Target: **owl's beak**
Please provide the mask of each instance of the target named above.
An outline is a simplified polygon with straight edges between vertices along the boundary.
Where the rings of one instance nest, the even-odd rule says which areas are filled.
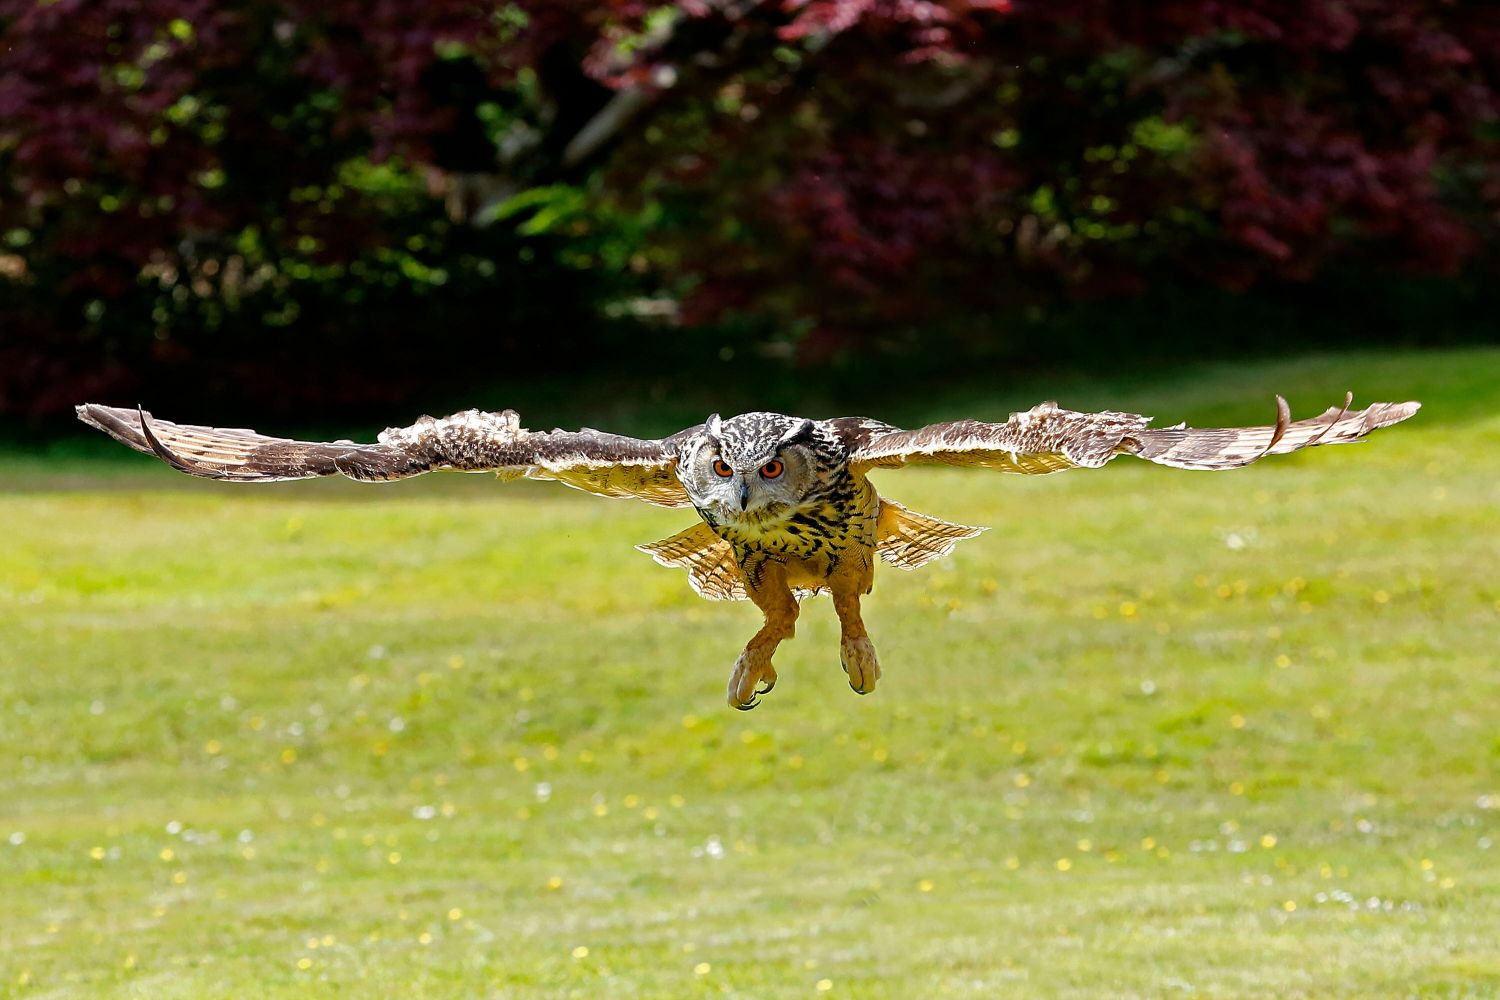
[[[740,503],[742,512],[747,509],[750,491],[749,483],[747,479],[742,479],[740,483]]]

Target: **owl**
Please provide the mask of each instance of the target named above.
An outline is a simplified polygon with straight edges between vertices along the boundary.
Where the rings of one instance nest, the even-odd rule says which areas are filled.
[[[76,408],[81,420],[189,475],[239,482],[267,482],[339,474],[358,481],[393,481],[437,470],[493,473],[500,477],[550,480],[605,497],[634,498],[665,507],[693,507],[700,520],[684,531],[639,548],[665,566],[685,568],[694,591],[711,600],[751,600],[765,620],[737,658],[729,678],[726,701],[737,710],[753,709],[778,681],[772,658],[781,642],[792,637],[803,597],[827,593],[840,624],[840,660],[851,688],[861,695],[873,692],[882,671],[861,614],[861,600],[872,588],[878,558],[907,571],[949,554],[957,543],[985,530],[920,514],[879,495],[867,477],[871,470],[917,464],[967,466],[1030,475],[1101,466],[1120,454],[1190,471],[1231,469],[1314,445],[1350,442],[1416,414],[1420,403],[1377,403],[1355,412],[1350,394],[1342,406],[1294,423],[1280,396],[1273,425],[1224,429],[1150,426],[1152,418],[1121,412],[1075,412],[1048,401],[999,423],[960,419],[907,431],[867,417],[812,419],[762,411],[708,420],[661,439],[639,439],[589,429],[534,431],[523,428],[516,413],[469,410],[440,419],[424,416],[409,427],[387,429],[373,444],[307,442],[259,435],[253,431],[158,422],[148,412],[88,404]]]

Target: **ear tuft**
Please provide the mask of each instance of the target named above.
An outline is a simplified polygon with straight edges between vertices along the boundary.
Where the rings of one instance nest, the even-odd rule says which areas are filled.
[[[810,419],[804,419],[800,425],[787,433],[778,441],[777,449],[798,443],[804,443],[812,439],[816,429],[816,423]]]
[[[709,416],[705,422],[705,433],[710,437],[719,441],[722,431],[722,422],[719,414],[715,413]]]

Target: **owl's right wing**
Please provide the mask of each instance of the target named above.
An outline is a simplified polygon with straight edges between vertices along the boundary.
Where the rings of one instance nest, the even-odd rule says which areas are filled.
[[[425,416],[409,427],[388,429],[371,445],[347,441],[309,442],[261,435],[251,430],[188,425],[156,420],[144,411],[88,404],[77,406],[78,418],[139,452],[156,455],[178,471],[205,478],[249,482],[273,482],[339,474],[359,481],[391,481],[438,470],[496,473],[502,477],[553,480],[601,496],[635,498],[664,507],[692,505],[676,474],[677,442],[686,432],[664,439],[639,439],[592,430],[535,432],[522,428],[515,411],[490,412],[470,410],[440,419]]]
[[[965,419],[907,431],[858,417],[834,421],[850,450],[850,465],[858,470],[923,463],[981,467],[1020,474],[1045,474],[1073,468],[1097,468],[1119,455],[1131,455],[1165,466],[1196,470],[1218,470],[1242,467],[1271,454],[1283,454],[1316,445],[1352,442],[1375,430],[1409,418],[1421,407],[1418,402],[1376,403],[1363,410],[1351,411],[1352,393],[1341,407],[1332,407],[1316,417],[1293,422],[1286,401],[1278,395],[1276,423],[1257,427],[1195,429],[1183,425],[1152,429],[1150,417],[1118,412],[1082,413],[1045,403],[998,424]]]

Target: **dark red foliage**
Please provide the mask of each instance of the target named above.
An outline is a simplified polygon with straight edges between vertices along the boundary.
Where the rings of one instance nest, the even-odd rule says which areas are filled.
[[[477,225],[504,195],[551,185],[582,188],[593,216],[556,225],[547,238],[592,240],[620,219],[637,247],[608,265],[677,294],[693,323],[745,312],[846,337],[1062,295],[1116,294],[1166,280],[1244,289],[1260,281],[1306,281],[1331,266],[1446,272],[1492,261],[1500,196],[1500,5],[1436,0],[684,0],[674,8],[635,0],[0,0],[0,306],[6,309],[0,408],[39,405],[18,372],[72,367],[93,377],[120,369],[123,337],[175,341],[206,314],[175,309],[184,299],[229,305],[273,287],[283,305],[309,267],[338,281],[361,265],[411,278],[386,252],[397,245],[457,247],[445,227]],[[390,159],[422,178],[425,191],[396,193],[345,184],[342,170]],[[479,241],[464,252],[505,268],[498,243]],[[53,354],[21,364],[26,338]],[[380,330],[388,309],[348,317]],[[225,275],[259,260],[256,280]]]
[[[814,322],[875,326],[1040,295],[1114,293],[1167,278],[1244,288],[1261,279],[1306,281],[1330,264],[1452,273],[1494,243],[1496,216],[1500,7],[1426,0],[1097,3],[1074,2],[934,3],[850,1],[748,7],[733,29],[735,66],[688,69],[658,115],[662,137],[611,164],[618,190],[647,190],[679,207],[678,260],[694,273],[693,316],[712,317],[724,308],[763,307],[767,297]],[[817,39],[780,61],[769,54],[775,41]],[[653,154],[651,148],[693,150],[691,161]]]

